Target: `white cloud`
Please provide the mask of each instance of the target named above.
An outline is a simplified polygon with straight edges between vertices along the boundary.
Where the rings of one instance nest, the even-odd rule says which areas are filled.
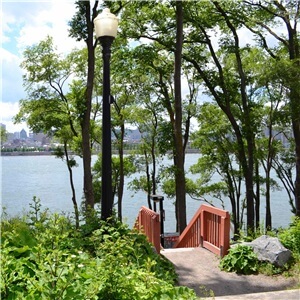
[[[6,124],[8,131],[12,132],[21,130],[26,125],[14,125],[11,119],[19,110],[18,101],[26,96],[22,83],[22,69],[19,67],[22,60],[22,53],[26,47],[38,43],[49,35],[53,37],[54,43],[57,47],[60,53],[65,53],[70,51],[76,47],[80,47],[84,46],[68,36],[68,23],[76,12],[74,1],[60,0],[53,0],[51,1],[15,1],[2,3],[1,18],[2,35],[1,39],[2,43],[2,48],[0,49],[2,78],[2,97],[1,109],[2,123]]]
[[[37,43],[44,39],[49,35],[53,37],[54,43],[58,48],[59,52],[68,52],[76,46],[78,46],[78,42],[68,36],[68,23],[71,19],[75,12],[75,7],[74,3],[69,1],[67,2],[62,1],[60,2],[54,1],[44,7],[41,6],[41,8],[36,15],[32,15],[30,20],[27,21],[22,28],[18,37],[17,40],[19,50],[22,52],[26,46],[29,46]]]
[[[6,50],[7,49],[0,48],[0,53],[2,60],[3,61],[7,61],[5,62],[11,63],[17,60],[19,60],[19,57],[12,53]]]
[[[26,123],[14,124],[13,122],[13,118],[19,111],[19,104],[15,102],[16,103],[6,102],[0,102],[1,119],[1,123],[5,124],[6,125],[6,129],[8,132],[12,132],[21,131],[23,128],[29,132],[29,128],[28,130]]]
[[[3,114],[4,112],[5,118],[2,115],[2,121],[3,123],[8,120],[12,118],[12,117],[18,113],[19,109],[19,105],[18,103],[2,102],[0,104],[0,109]]]
[[[2,43],[9,42],[10,40],[10,38],[8,34],[9,33],[12,31],[9,24],[15,23],[15,17],[9,13],[5,14],[1,9],[0,13],[0,17],[2,21],[1,23],[2,29]]]
[[[25,96],[25,94],[22,85],[22,71],[19,66],[21,61],[19,57],[6,50],[2,48],[0,49],[0,53],[2,60],[2,88],[1,92],[2,96],[2,101],[7,102],[18,102],[21,98]]]

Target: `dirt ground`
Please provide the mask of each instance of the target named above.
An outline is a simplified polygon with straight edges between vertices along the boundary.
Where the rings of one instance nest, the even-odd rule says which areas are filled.
[[[179,285],[186,286],[195,290],[198,296],[203,297],[207,297],[212,296],[210,292],[211,290],[213,292],[213,296],[224,296],[245,294],[284,290],[295,287],[298,282],[299,285],[300,279],[288,278],[281,276],[249,275],[239,275],[235,273],[230,273],[219,270],[219,264],[220,258],[207,250],[202,248],[183,248],[181,249],[167,249],[160,252],[175,265],[176,271],[179,276]]]

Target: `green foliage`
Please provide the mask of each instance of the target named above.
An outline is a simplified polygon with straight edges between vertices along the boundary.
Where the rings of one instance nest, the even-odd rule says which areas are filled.
[[[99,153],[98,158],[94,165],[92,169],[93,173],[93,187],[95,199],[95,202],[99,202],[102,196],[101,195],[101,191],[102,183],[101,185],[102,163],[102,155],[103,154]],[[117,191],[120,183],[120,175],[121,177],[120,170],[120,158],[118,157],[113,156],[112,159],[112,179],[113,191]],[[129,176],[134,173],[135,173],[136,169],[135,163],[135,159],[134,157],[130,155],[123,158],[123,168],[124,176]]]
[[[257,268],[257,272],[270,276],[274,275],[283,274],[289,276],[299,277],[300,267],[300,220],[298,217],[294,217],[289,227],[284,229],[283,228],[278,231],[268,231],[267,235],[274,237],[278,237],[283,246],[290,250],[292,253],[293,258],[287,264],[282,267],[278,267],[268,262],[264,261],[258,261]],[[265,233],[264,225],[262,223],[259,229],[254,232],[247,235],[244,235],[243,231],[241,231],[239,242],[245,241],[250,242],[257,238]],[[244,253],[248,260],[248,252],[244,252]],[[225,262],[226,267],[229,266],[229,262]],[[226,258],[230,260],[235,260],[230,258]]]
[[[99,278],[102,283],[102,287],[98,295],[100,299],[152,299],[159,298],[163,294],[171,295],[174,288],[173,286],[176,276],[169,262],[156,254],[151,246],[146,240],[145,236],[133,231],[128,230],[125,226],[118,222],[116,222],[113,227],[108,224],[103,224],[99,230],[95,231],[91,238],[94,242],[94,247],[97,257],[106,258],[101,260],[100,263],[104,270],[99,274]]]
[[[282,230],[279,233],[279,238],[282,244],[287,248],[292,251],[294,257],[300,260],[300,219],[299,217],[295,217],[290,225],[288,229]]]
[[[235,272],[239,274],[244,274],[248,275],[249,274],[256,273],[258,269],[258,260],[256,255],[253,251],[253,249],[249,246],[241,245],[237,245],[237,246],[230,249],[228,254],[224,257],[222,259],[220,263],[220,269],[229,272]]]
[[[286,264],[286,265],[282,267],[278,267],[268,262],[260,262],[258,268],[258,272],[265,275],[270,276],[282,274],[283,272],[289,268],[289,264]]]
[[[5,129],[1,126],[0,129],[0,142],[1,146],[3,142],[4,143],[7,139],[7,133]]]
[[[87,233],[86,229],[75,230],[69,219],[56,214],[51,215],[41,211],[39,200],[35,198],[28,220],[24,219],[3,219],[1,223],[1,281],[0,291],[3,299],[155,299],[196,299],[194,291],[184,287],[174,287],[176,276],[174,268],[169,261],[154,252],[152,245],[148,243],[144,235],[132,230],[115,219],[111,219],[106,223],[98,220],[98,229]]]
[[[48,209],[44,210],[42,210],[42,207],[40,199],[35,196],[34,196],[32,200],[32,203],[29,203],[29,207],[32,209],[28,212],[28,219],[29,224],[37,226],[38,223],[42,224],[45,223],[48,218]],[[31,220],[31,224],[30,222]]]

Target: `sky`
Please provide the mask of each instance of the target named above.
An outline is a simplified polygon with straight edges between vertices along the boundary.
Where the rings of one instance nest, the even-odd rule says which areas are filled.
[[[1,93],[0,112],[1,117],[0,122],[6,125],[7,132],[14,132],[19,131],[24,128],[28,132],[27,124],[20,124],[14,125],[12,119],[19,111],[19,100],[26,97],[26,93],[23,87],[22,76],[23,70],[19,67],[22,60],[22,54],[26,47],[36,44],[42,40],[48,35],[52,36],[55,44],[61,53],[66,53],[79,46],[77,42],[68,36],[68,24],[75,12],[75,6],[74,1],[68,0],[28,1],[24,0],[22,1],[0,0],[1,36],[1,46],[0,50],[1,62],[1,80],[0,89]]]

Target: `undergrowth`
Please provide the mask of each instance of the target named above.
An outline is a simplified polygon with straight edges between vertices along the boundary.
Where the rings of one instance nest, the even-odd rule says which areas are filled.
[[[292,253],[292,258],[287,264],[282,267],[275,266],[268,262],[259,261],[256,256],[251,247],[240,244],[231,248],[228,253],[220,262],[220,268],[225,271],[246,274],[261,273],[269,276],[282,274],[282,275],[296,278],[300,277],[300,217],[294,217],[288,228],[281,228],[276,232],[269,232],[268,235],[273,236],[277,236],[284,247],[288,248]],[[252,237],[245,239],[247,241],[251,241],[254,237],[253,235]],[[300,287],[300,283],[299,281],[298,287]],[[256,235],[255,238],[259,236]]]
[[[174,268],[169,261],[154,252],[152,245],[148,243],[144,235],[130,229],[125,225],[114,219],[104,222],[84,224],[77,231],[69,218],[61,215],[40,211],[39,200],[35,199],[36,203],[30,208],[34,208],[26,218],[19,218],[1,219],[1,299],[76,299],[80,300],[99,299],[122,300],[131,299],[197,299],[194,291],[185,287],[175,287],[177,277]]]

